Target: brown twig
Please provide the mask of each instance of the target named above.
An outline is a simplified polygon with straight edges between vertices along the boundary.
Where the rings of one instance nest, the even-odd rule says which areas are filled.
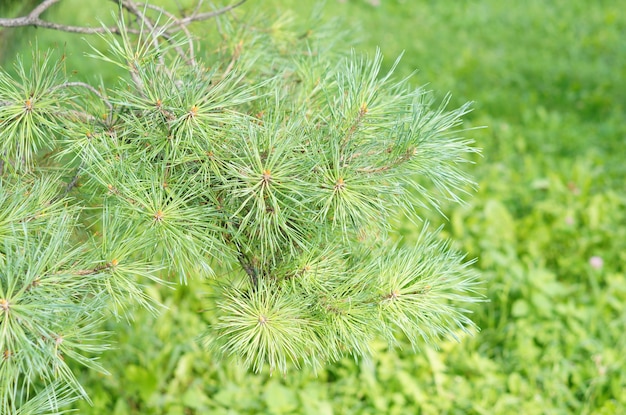
[[[141,35],[147,33],[151,38],[152,45],[158,50],[160,41],[163,40],[171,45],[179,56],[189,64],[195,67],[195,55],[193,39],[187,26],[191,23],[210,19],[228,12],[243,4],[247,0],[240,0],[233,4],[210,12],[201,13],[200,11],[203,0],[198,0],[196,5],[191,15],[178,18],[170,12],[158,6],[145,3],[143,11],[134,0],[112,0],[125,10],[136,17],[140,24],[140,29],[124,27],[125,33],[137,34]],[[121,35],[121,27],[88,27],[59,24],[42,19],[40,15],[61,0],[45,0],[25,16],[14,18],[0,18],[0,27],[12,27],[33,26],[68,32],[86,34],[100,34],[109,32],[114,34]],[[179,31],[184,31],[189,45],[187,53],[178,45],[174,34]],[[169,19],[165,24],[159,25],[158,19],[152,20],[145,14],[147,10],[155,11]],[[139,92],[143,94],[143,82],[131,66],[130,76],[138,88]],[[165,71],[169,72],[165,64],[165,58],[163,54],[158,54],[159,64]],[[106,104],[111,108],[110,103]]]
[[[239,250],[238,261],[244,270],[251,279],[253,289],[257,289],[258,285],[258,273],[256,269],[251,262],[245,255],[240,248]]]
[[[114,259],[110,262],[100,265],[92,269],[69,271],[76,275],[80,275],[80,276],[97,274],[98,273],[105,270],[115,268],[115,266],[117,266],[118,261]]]
[[[191,16],[184,18],[180,20],[181,24],[187,25],[192,22],[210,19],[218,16],[228,12],[240,6],[246,2],[246,0],[241,0],[229,6],[227,6],[221,9],[216,10],[212,12],[198,13],[195,11]]]
[[[120,29],[117,27],[95,27],[77,26],[60,24],[44,20],[40,17],[42,13],[61,0],[45,0],[31,11],[28,15],[15,18],[0,18],[0,27],[12,28],[16,27],[31,26],[45,28],[73,33],[90,34],[100,34],[108,32],[116,34],[120,34]],[[203,0],[199,0],[197,5],[192,15],[176,20],[175,24],[181,30],[192,22],[207,20],[218,16],[228,12],[243,4],[247,0],[241,0],[229,6],[210,12],[199,13],[199,8]],[[130,0],[122,0],[121,3],[124,8],[145,22],[145,17],[137,7],[135,3]],[[126,31],[133,34],[140,34],[139,30],[127,28]],[[154,10],[156,6],[148,7]],[[118,0],[112,0],[117,3]]]
[[[255,290],[259,287],[258,286],[259,271],[255,266],[254,261],[249,258],[246,254],[242,245],[235,239],[230,239],[231,224],[227,219],[223,223],[224,226],[229,232],[227,235],[229,241],[232,242],[236,249],[237,253],[237,258],[239,263],[250,279],[252,284],[252,289]]]
[[[84,165],[84,159],[77,168],[75,174],[70,181],[65,187],[64,191],[60,194],[54,197],[49,203],[50,204],[52,203],[60,200],[67,196],[72,189],[77,186],[79,178],[80,178],[80,172],[82,169]]]
[[[104,33],[108,31],[118,34],[120,33],[117,27],[106,28],[104,27],[85,27],[81,26],[65,25],[47,21],[40,18],[41,14],[52,6],[61,0],[45,0],[31,11],[27,16],[25,16],[14,18],[0,18],[0,27],[14,27],[33,26],[74,33],[89,34]],[[134,31],[130,33],[138,33]]]
[[[405,153],[389,164],[383,166],[375,167],[368,167],[360,168],[356,169],[356,171],[367,174],[378,173],[386,171],[396,167],[403,163],[408,161],[416,154],[416,150],[414,148],[413,150],[409,149]]]
[[[366,103],[363,103],[360,107],[356,117],[354,121],[346,133],[340,144],[340,152],[343,153],[349,143],[358,129],[359,129],[364,118],[368,111]]]

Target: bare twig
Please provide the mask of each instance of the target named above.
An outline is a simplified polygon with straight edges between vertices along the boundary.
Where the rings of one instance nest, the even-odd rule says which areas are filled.
[[[45,0],[35,8],[26,16],[14,18],[0,18],[0,27],[14,27],[33,26],[74,33],[89,34],[100,34],[108,32],[120,35],[120,29],[117,27],[93,27],[66,25],[52,22],[41,19],[39,15],[61,0]],[[229,6],[210,12],[198,13],[203,0],[198,0],[198,4],[191,15],[180,19],[176,19],[175,24],[179,30],[185,30],[187,25],[193,22],[207,20],[218,16],[228,12],[243,4],[247,0],[241,0]],[[130,0],[122,0],[121,5],[145,23],[150,23],[137,7],[135,3]],[[127,28],[126,31],[133,34],[140,34],[139,30]],[[150,7],[156,10],[156,6]],[[118,0],[112,0],[117,3]],[[146,25],[151,29],[151,26]]]
[[[119,29],[116,27],[107,28],[103,27],[99,27],[95,28],[91,27],[76,26],[59,24],[47,21],[40,18],[41,14],[52,6],[61,0],[45,0],[31,11],[27,16],[25,16],[14,18],[0,18],[0,27],[12,27],[33,26],[74,33],[89,34],[104,33],[108,31],[119,34]]]
[[[12,19],[0,18],[0,27],[15,27],[32,26],[56,30],[74,33],[87,34],[94,34],[110,32],[116,34],[120,34],[119,28],[115,27],[111,27],[107,28],[103,27],[83,27],[59,24],[38,19],[32,19],[28,17],[21,17]],[[128,29],[130,33],[136,34],[139,32],[133,29]]]
[[[198,14],[202,4],[203,0],[199,0],[193,12],[192,11],[192,16]],[[187,17],[186,15],[185,17]]]
[[[227,6],[221,9],[216,10],[212,12],[198,13],[194,12],[191,16],[181,19],[181,23],[185,25],[195,21],[207,20],[208,19],[219,16],[232,10],[246,2],[246,0],[241,0],[229,6]]]
[[[96,274],[102,271],[114,268],[118,265],[118,261],[114,259],[110,262],[105,263],[96,267],[92,269],[87,269],[81,270],[69,271],[77,275],[83,276]]]
[[[38,6],[33,9],[29,15],[29,17],[35,18],[39,18],[40,15],[47,9],[51,6],[61,0],[45,0]]]
[[[195,66],[195,55],[193,39],[187,26],[193,22],[207,20],[228,12],[243,4],[247,0],[241,0],[229,6],[210,12],[201,13],[200,10],[203,0],[198,0],[193,12],[190,16],[178,18],[173,14],[158,6],[152,5],[146,3],[143,12],[134,0],[112,0],[137,18],[140,23],[140,29],[130,28],[122,29],[127,33],[142,35],[147,32],[154,47],[158,50],[160,38],[171,44],[180,57],[190,65]],[[121,27],[89,27],[66,25],[43,20],[40,15],[61,0],[44,0],[27,15],[15,18],[0,18],[0,27],[12,27],[33,26],[68,32],[86,34],[100,34],[109,32],[114,34],[121,35]],[[189,49],[187,53],[178,45],[174,35],[177,31],[183,31],[189,43]],[[145,11],[149,9],[169,18],[167,23],[159,25],[158,18],[155,22],[147,16]],[[130,70],[131,77],[141,92],[143,88],[143,83],[137,74]],[[158,54],[160,66],[167,71],[164,55]],[[110,102],[106,105],[111,108]]]

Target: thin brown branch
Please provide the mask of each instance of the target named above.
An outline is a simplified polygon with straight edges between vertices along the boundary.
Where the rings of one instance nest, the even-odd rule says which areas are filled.
[[[358,152],[354,153],[345,159],[345,162],[343,156],[341,159],[342,162],[344,167],[348,165],[354,160],[359,158],[365,156],[369,157],[378,155],[383,153],[383,151],[381,150],[376,150],[375,151],[371,151],[364,153],[362,152]]]
[[[73,33],[88,34],[101,34],[109,32],[120,35],[120,29],[117,27],[93,27],[68,25],[51,22],[40,18],[41,14],[52,6],[61,0],[45,0],[31,11],[28,15],[14,18],[0,18],[0,27],[10,28],[31,26]],[[203,0],[199,0],[194,12],[190,15],[176,20],[176,26],[187,34],[186,26],[193,22],[207,20],[219,16],[232,10],[246,2],[246,0],[241,0],[229,6],[210,12],[199,13],[198,11]],[[127,10],[146,23],[147,28],[152,29],[149,21],[131,0],[122,0],[121,5]],[[127,33],[140,34],[140,30],[126,28]],[[148,5],[151,9],[156,10],[156,6],[152,6]],[[171,34],[164,33],[170,37]],[[119,0],[112,0],[117,3]],[[167,15],[172,15],[168,11]]]
[[[135,200],[122,194],[117,188],[110,184],[108,184],[107,187],[109,191],[109,193],[113,194],[119,197],[132,205],[140,205],[140,206],[145,208],[146,207],[140,204]]]
[[[79,178],[80,178],[80,172],[82,169],[84,164],[83,160],[77,168],[75,174],[65,187],[64,191],[60,194],[55,197],[50,203],[55,202],[64,198],[73,188],[77,186]]]
[[[77,169],[75,174],[71,180],[66,186],[62,195],[61,198],[66,196],[78,183],[78,182],[80,175],[80,171],[82,168],[82,163]]]
[[[31,18],[27,16],[26,17],[12,18],[0,18],[0,27],[18,27],[31,26],[67,32],[85,34],[94,34],[110,32],[116,34],[121,33],[117,27],[87,27],[66,25],[54,23],[37,18]],[[133,29],[128,29],[129,33],[137,34],[139,32]]]
[[[232,239],[228,235],[228,239],[232,242],[236,249],[237,253],[237,258],[239,263],[250,279],[252,284],[252,289],[255,290],[258,288],[258,283],[259,273],[253,261],[245,254],[243,246],[236,240]],[[227,220],[222,223],[226,229],[231,230],[231,223]]]
[[[340,152],[343,153],[349,143],[358,129],[359,129],[364,118],[368,111],[366,103],[363,103],[360,107],[356,117],[354,121],[346,133],[340,144]]]
[[[77,275],[83,276],[86,275],[91,275],[96,274],[102,271],[113,268],[117,265],[117,262],[114,258],[114,260],[98,266],[92,269],[69,271]]]
[[[377,167],[373,167],[361,168],[357,169],[358,172],[370,174],[375,173],[383,172],[389,170],[397,165],[394,165],[396,164],[392,165],[388,165]]]
[[[230,11],[240,6],[246,2],[246,0],[240,0],[240,1],[229,6],[227,6],[221,9],[216,10],[212,12],[198,13],[195,12],[190,16],[181,19],[181,23],[186,25],[192,22],[197,21],[206,20],[221,15]]]
[[[89,34],[104,33],[108,31],[119,34],[119,29],[116,27],[107,28],[103,27],[87,27],[81,26],[65,25],[47,21],[40,18],[41,14],[51,7],[53,5],[59,2],[61,0],[45,0],[31,11],[27,16],[25,16],[14,18],[0,18],[0,27],[15,27],[32,26],[74,33]]]
[[[363,173],[369,174],[383,172],[391,169],[397,167],[405,162],[409,161],[416,153],[416,150],[409,149],[401,156],[389,164],[383,166],[375,167],[370,167],[358,168],[357,171]]]
[[[241,250],[239,250],[238,260],[240,264],[244,270],[250,278],[252,283],[253,289],[257,289],[258,285],[258,273],[256,269]]]
[[[45,0],[31,11],[31,13],[29,13],[28,17],[35,18],[39,18],[40,15],[51,6],[61,0]]]
[[[199,0],[195,7],[193,13],[192,11],[192,16],[198,14],[203,2],[203,0]],[[183,16],[186,17],[188,16]]]

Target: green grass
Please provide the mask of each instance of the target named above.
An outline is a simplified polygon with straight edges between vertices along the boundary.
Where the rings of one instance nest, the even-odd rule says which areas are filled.
[[[425,215],[471,257],[475,257],[484,282],[484,292],[491,302],[475,305],[473,318],[483,330],[458,342],[443,342],[439,350],[390,350],[376,343],[374,359],[357,363],[347,359],[317,374],[291,371],[285,379],[248,374],[233,364],[217,361],[197,346],[194,338],[204,327],[201,281],[173,292],[155,292],[170,308],[156,320],[143,313],[130,325],[111,325],[119,348],[102,356],[112,375],[82,374],[95,406],[82,405],[79,413],[148,414],[383,414],[626,414],[626,198],[624,150],[626,143],[626,42],[626,17],[617,2],[577,0],[532,0],[525,2],[489,0],[463,1],[382,0],[378,8],[363,0],[341,2],[327,1],[324,14],[362,28],[354,35],[363,41],[350,46],[372,54],[379,45],[389,66],[400,52],[405,52],[398,74],[406,75],[416,70],[415,85],[428,84],[441,96],[451,91],[455,105],[474,100],[474,112],[467,117],[467,128],[487,127],[467,132],[483,150],[483,157],[469,168],[479,184],[479,192],[464,206],[447,206],[444,211],[449,220],[431,213]],[[99,67],[84,60],[77,37],[33,29],[43,47],[67,42],[68,67],[88,79]],[[303,20],[316,2],[278,1],[248,2],[242,10],[291,10]],[[416,239],[415,225],[398,224],[406,244]],[[599,270],[592,267],[589,261],[595,255],[605,262]],[[75,7],[77,21],[92,13]]]

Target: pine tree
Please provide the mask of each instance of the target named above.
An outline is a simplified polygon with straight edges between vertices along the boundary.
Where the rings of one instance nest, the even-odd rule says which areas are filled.
[[[159,307],[144,290],[148,284],[182,285],[190,278],[206,278],[214,294],[206,300],[212,322],[201,339],[213,352],[238,359],[254,371],[285,372],[291,367],[325,365],[345,355],[368,356],[371,340],[381,337],[394,346],[404,337],[415,347],[474,327],[462,306],[479,299],[471,263],[425,226],[415,247],[404,247],[393,241],[391,222],[400,212],[415,221],[426,208],[438,209],[443,200],[459,202],[473,183],[460,167],[476,152],[470,140],[460,137],[460,123],[470,106],[447,110],[447,100],[437,106],[430,92],[381,71],[382,55],[339,54],[333,47],[333,29],[322,27],[302,33],[279,22],[266,31],[254,29],[265,23],[243,24],[219,15],[220,41],[200,60],[194,48],[205,39],[193,37],[187,27],[192,21],[214,18],[227,10],[178,17],[158,7],[121,0],[120,8],[135,17],[136,25],[120,12],[117,27],[82,28],[85,33],[99,33],[109,47],[105,50],[94,49],[91,57],[116,65],[128,74],[115,84],[100,86],[68,81],[63,60],[48,52],[36,52],[31,69],[17,62],[15,78],[0,70],[0,351],[0,403],[3,413],[57,413],[74,399],[89,397],[65,362],[69,359],[96,370],[105,370],[96,360],[98,353],[109,347],[100,322],[108,318],[131,318],[137,304],[157,313]],[[43,24],[33,20],[12,25]]]

